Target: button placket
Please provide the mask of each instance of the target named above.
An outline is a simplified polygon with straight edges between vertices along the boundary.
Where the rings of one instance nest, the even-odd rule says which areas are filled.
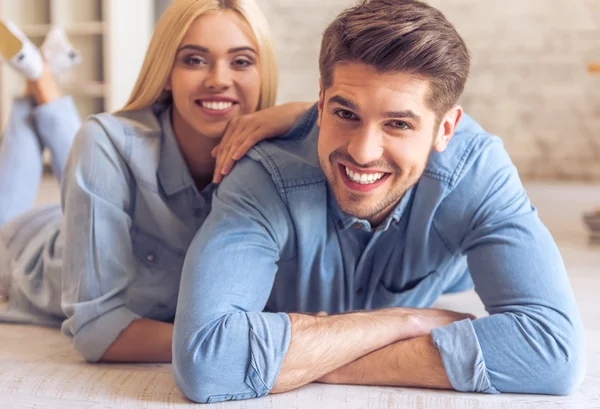
[[[355,298],[354,305],[355,308],[361,308],[358,306],[363,305],[363,298],[366,297],[365,288],[368,288],[372,277],[372,266],[373,250],[381,234],[379,231],[375,231],[362,253],[356,269],[354,293]]]

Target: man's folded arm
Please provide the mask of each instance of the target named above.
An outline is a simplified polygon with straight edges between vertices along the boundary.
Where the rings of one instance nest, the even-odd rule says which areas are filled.
[[[280,252],[280,243],[286,242],[290,228],[287,210],[266,170],[248,158],[243,158],[236,166],[233,171],[221,184],[214,194],[211,213],[189,247],[183,269],[173,336],[173,374],[178,387],[191,400],[204,403],[258,397],[268,393],[274,383],[289,344],[291,332],[289,316],[284,313],[262,313],[274,283]]]
[[[446,233],[448,242],[456,244],[457,250],[466,255],[470,272],[477,292],[490,316],[471,322],[459,322],[432,332],[434,342],[440,351],[447,374],[455,389],[465,391],[555,394],[560,395],[572,393],[582,381],[585,368],[585,351],[583,327],[563,261],[550,233],[540,220],[529,200],[515,168],[498,138],[491,138],[472,166],[472,177],[457,186],[448,211],[458,216],[463,208],[464,233],[453,237]],[[446,232],[458,231],[447,228]]]

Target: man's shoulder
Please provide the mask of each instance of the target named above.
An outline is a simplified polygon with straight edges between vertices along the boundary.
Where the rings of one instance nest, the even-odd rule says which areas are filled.
[[[458,126],[452,139],[444,152],[432,152],[425,170],[423,176],[429,178],[434,179],[445,186],[445,191],[451,191],[461,182],[471,178],[476,178],[484,176],[481,172],[488,173],[497,171],[498,167],[510,163],[510,159],[506,153],[501,139],[489,133],[468,115],[464,114]],[[489,167],[473,167],[476,163],[486,159],[490,161]]]
[[[315,105],[300,119],[288,133],[279,138],[265,141],[252,148],[248,153],[249,158],[264,167],[282,195],[289,191],[304,188],[308,188],[313,185],[319,185],[324,183],[326,179],[321,169],[317,153],[317,145],[319,130],[317,123],[318,112]]]
[[[511,209],[515,212],[527,211],[526,196],[519,179],[517,170],[506,151],[500,138],[489,134],[471,118],[465,116],[447,150],[432,156],[423,177],[426,181],[417,202],[421,208],[427,208],[427,203],[431,203],[431,211],[435,213],[436,229],[453,248],[458,248],[463,238],[474,226]]]

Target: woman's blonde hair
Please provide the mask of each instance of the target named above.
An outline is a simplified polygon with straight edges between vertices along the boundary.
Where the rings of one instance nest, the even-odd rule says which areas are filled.
[[[157,23],[141,69],[135,85],[129,98],[122,111],[128,111],[146,108],[156,102],[165,100],[170,97],[170,92],[164,90],[166,84],[173,67],[177,50],[189,27],[195,19],[209,12],[224,10],[232,10],[236,12],[249,24],[257,40],[261,74],[261,90],[258,110],[274,106],[276,95],[278,78],[276,60],[271,36],[266,19],[257,4],[252,0],[174,0],[172,4],[167,8]]]

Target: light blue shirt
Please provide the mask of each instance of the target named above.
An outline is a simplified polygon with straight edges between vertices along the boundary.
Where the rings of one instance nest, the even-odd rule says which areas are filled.
[[[561,256],[552,238],[532,206],[500,139],[487,133],[465,114],[446,152],[432,154],[421,180],[407,192],[386,220],[376,228],[339,210],[317,159],[317,110],[313,107],[282,140],[264,142],[253,148],[214,192],[212,212],[190,246],[184,266],[174,332],[173,371],[177,385],[187,397],[200,403],[259,397],[268,393],[275,383],[290,342],[291,328],[287,312],[339,312],[400,306],[429,307],[443,293],[462,290],[474,285],[490,316],[462,321],[431,331],[451,384],[459,391],[563,394],[572,392],[583,379],[585,352],[582,324]]]
[[[132,321],[142,317],[166,322],[174,320],[181,271],[187,247],[209,212],[214,185],[210,185],[201,192],[197,190],[179,148],[171,125],[170,106],[158,104],[147,109],[116,114],[102,114],[93,116],[86,121],[78,132],[69,155],[62,180],[62,204],[64,216],[45,224],[19,251],[13,262],[13,281],[7,311],[0,313],[0,320],[62,326],[62,332],[72,340],[76,349],[89,361],[98,361],[109,346]]]

